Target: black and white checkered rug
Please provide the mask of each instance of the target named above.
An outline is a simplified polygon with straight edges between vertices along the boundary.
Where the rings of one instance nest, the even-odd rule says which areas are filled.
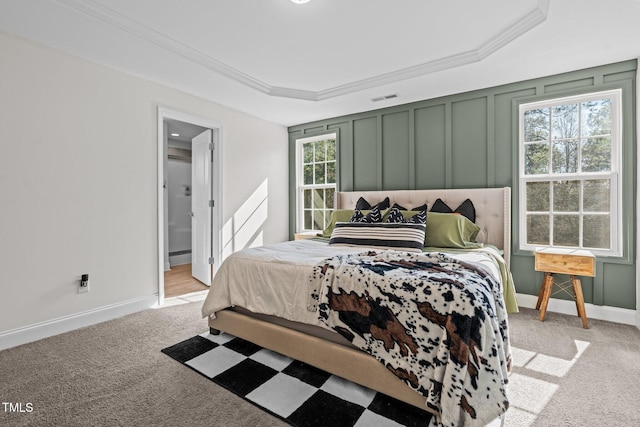
[[[247,341],[226,334],[214,335],[204,333],[162,350],[165,354],[195,370],[213,381],[292,425],[301,427],[314,426],[338,427],[344,426],[425,426],[429,424],[430,414],[417,408],[295,360],[263,348]]]

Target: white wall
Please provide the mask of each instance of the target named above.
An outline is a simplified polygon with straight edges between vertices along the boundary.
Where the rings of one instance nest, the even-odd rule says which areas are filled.
[[[212,120],[222,125],[223,166],[222,211],[226,228],[226,245],[236,250],[250,243],[243,234],[241,225],[248,231],[245,213],[259,188],[269,204],[262,203],[263,221],[251,223],[254,234],[266,243],[286,240],[288,236],[288,156],[286,128],[184,93],[50,49],[4,33],[0,33],[0,148],[0,339],[112,307],[127,305],[139,309],[149,305],[158,292],[157,181],[157,112],[159,106]],[[82,273],[89,273],[91,290],[85,294],[77,294],[78,281]]]

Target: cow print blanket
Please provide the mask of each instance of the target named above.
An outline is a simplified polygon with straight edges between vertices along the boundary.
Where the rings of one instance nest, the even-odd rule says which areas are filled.
[[[315,266],[311,279],[308,310],[317,311],[322,322],[345,337],[357,347],[374,356],[413,389],[425,396],[427,408],[436,414],[436,423],[442,426],[485,426],[508,409],[506,387],[510,358],[507,316],[502,297],[501,284],[479,265],[465,263],[443,253],[409,253],[394,251],[371,251],[359,254],[335,256]]]

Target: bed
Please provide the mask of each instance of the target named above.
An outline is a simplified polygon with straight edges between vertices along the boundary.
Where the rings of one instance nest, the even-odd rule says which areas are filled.
[[[321,271],[323,261],[360,259],[366,247],[329,244],[328,234],[323,238],[291,241],[264,247],[247,249],[233,254],[220,266],[202,309],[202,315],[207,318],[212,333],[223,331],[324,370],[433,413],[444,424],[451,422],[450,409],[425,404],[425,396],[409,386],[381,362],[346,339],[348,333],[338,333],[319,318],[318,308],[328,305],[314,300],[309,294],[311,276]],[[395,204],[410,208],[426,204],[430,207],[442,202],[452,210],[468,200],[472,202],[478,231],[474,241],[481,243],[468,249],[423,248],[425,252],[410,256],[442,256],[465,265],[479,266],[500,284],[501,295],[490,304],[505,306],[504,311],[517,311],[514,288],[509,270],[510,252],[510,188],[499,188],[344,192],[336,192],[335,205],[336,211],[353,210],[362,198],[372,206],[382,203],[388,198],[389,207]],[[505,318],[501,330],[502,338],[496,340],[500,355],[494,367],[484,369],[499,371],[496,386],[487,387],[503,393],[510,362],[510,352]],[[466,420],[466,425],[481,425],[502,414],[508,406],[506,398],[495,408]],[[373,255],[401,253],[374,248]],[[315,284],[333,281],[321,277]],[[402,346],[391,343],[396,350]]]

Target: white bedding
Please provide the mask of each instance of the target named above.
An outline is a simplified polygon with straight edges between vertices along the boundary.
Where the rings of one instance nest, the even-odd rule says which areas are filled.
[[[366,252],[366,247],[348,247],[329,245],[324,241],[307,239],[286,242],[242,250],[233,254],[226,259],[216,273],[211,287],[202,308],[202,315],[215,317],[215,313],[226,308],[236,306],[245,308],[255,313],[274,315],[285,319],[327,328],[318,318],[318,314],[307,309],[311,273],[314,266],[326,259],[338,255]],[[456,258],[469,262],[480,263],[486,267],[499,282],[503,283],[501,271],[495,257],[499,256],[497,251],[491,247],[463,252],[451,252],[440,250]]]

